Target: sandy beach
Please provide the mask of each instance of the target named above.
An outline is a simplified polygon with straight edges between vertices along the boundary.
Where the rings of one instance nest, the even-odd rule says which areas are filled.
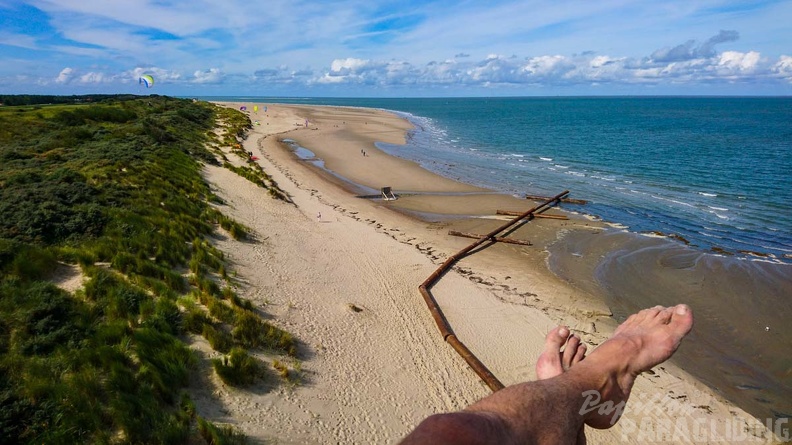
[[[268,104],[267,111],[248,112],[255,124],[243,146],[290,197],[292,204],[279,200],[227,169],[207,165],[203,173],[217,195],[226,202],[218,208],[252,229],[254,240],[246,243],[218,237],[217,244],[226,253],[239,278],[239,292],[300,340],[301,382],[237,390],[215,380],[195,382],[190,389],[200,415],[217,422],[235,425],[255,441],[286,444],[362,443],[395,443],[429,414],[461,409],[490,391],[441,337],[417,288],[444,260],[474,240],[449,236],[449,229],[484,234],[508,218],[495,215],[496,210],[525,211],[535,202],[494,193],[435,175],[414,163],[385,154],[376,148],[374,142],[403,143],[411,124],[400,117],[378,110]],[[572,215],[570,220],[536,219],[509,234],[513,238],[531,241],[531,246],[497,244],[464,258],[432,290],[459,339],[506,385],[535,378],[534,366],[547,332],[560,323],[568,326],[593,348],[609,337],[616,325],[606,304],[579,286],[574,286],[550,273],[546,266],[548,246],[566,231],[601,232],[600,224]],[[586,430],[590,443],[771,443],[770,434],[760,422],[718,396],[673,363],[666,363],[638,379],[623,419],[611,430]],[[283,139],[290,139],[315,154],[325,168],[295,155]],[[400,199],[389,202],[367,196],[385,186],[393,187]],[[241,104],[222,104],[238,109]]]

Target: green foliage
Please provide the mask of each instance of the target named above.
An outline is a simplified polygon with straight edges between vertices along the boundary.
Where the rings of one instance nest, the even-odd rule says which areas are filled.
[[[131,100],[137,98],[137,96],[127,95],[116,95],[92,94],[88,95],[57,96],[51,95],[0,95],[0,103],[9,106],[34,105],[39,104],[80,104],[96,102],[100,102],[106,100]]]
[[[209,317],[201,310],[195,307],[188,309],[182,318],[182,327],[184,331],[201,335],[204,331],[204,326],[212,323]]]
[[[245,178],[257,185],[264,188],[267,188],[265,177],[261,171],[253,168],[245,166],[237,167],[227,162],[223,164],[224,167]]]
[[[101,122],[124,123],[134,120],[137,116],[135,112],[130,110],[116,107],[104,106],[87,106],[62,111],[55,116],[55,120],[65,125],[72,126],[83,125],[88,121]]]
[[[240,345],[251,348],[259,348],[263,347],[279,351],[292,356],[296,356],[296,343],[291,334],[261,320],[262,319],[250,311],[246,310],[237,310],[237,315],[232,334],[235,341]]]
[[[223,301],[213,297],[210,297],[207,306],[211,315],[221,321],[230,324],[234,324],[237,318],[236,312],[234,308],[224,303]]]
[[[264,368],[256,358],[251,356],[243,349],[238,347],[232,349],[229,355],[212,360],[213,367],[223,382],[232,386],[244,386],[252,384],[265,376]]]
[[[217,351],[222,353],[226,353],[230,351],[234,344],[233,338],[229,334],[222,330],[217,329],[209,323],[203,323],[201,335],[207,340],[212,348]]]
[[[243,240],[247,238],[248,230],[247,228],[230,218],[224,215],[215,209],[209,209],[204,213],[205,218],[215,224],[219,224],[224,229],[228,231],[235,240]]]
[[[52,271],[56,264],[56,255],[49,249],[43,248],[33,245],[28,245],[8,240],[0,239],[0,271],[16,278],[26,281],[42,279]]]
[[[180,337],[185,332],[202,335],[219,351],[231,353],[219,366],[218,373],[241,383],[264,375],[264,366],[237,346],[278,348],[287,353],[292,336],[264,323],[250,320],[252,304],[214,282],[217,275],[227,278],[224,254],[205,241],[218,223],[236,239],[245,239],[249,230],[208,205],[217,200],[199,174],[203,163],[219,164],[206,145],[217,118],[234,123],[230,131],[234,138],[244,137],[250,122],[210,104],[162,97],[102,96],[70,97],[1,96],[0,101],[17,107],[0,107],[0,373],[0,443],[183,443],[191,441],[196,409],[183,393],[196,359]],[[45,281],[59,262],[78,264],[86,278],[83,289],[72,295]],[[233,429],[215,426],[199,419],[201,434],[217,443],[242,443],[245,438]],[[189,289],[181,270],[188,265],[194,274],[190,279],[211,317],[189,297],[179,297]]]
[[[198,416],[197,423],[199,433],[208,445],[244,445],[248,443],[246,437],[239,431],[231,425],[217,426]]]

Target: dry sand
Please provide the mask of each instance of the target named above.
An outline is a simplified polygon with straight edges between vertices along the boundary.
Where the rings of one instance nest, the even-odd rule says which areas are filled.
[[[220,236],[216,244],[227,252],[240,280],[240,292],[301,341],[302,382],[295,385],[267,384],[245,390],[229,388],[212,378],[196,382],[191,388],[198,412],[211,420],[236,425],[254,440],[285,444],[364,443],[395,443],[429,414],[457,410],[490,393],[488,389],[441,337],[416,287],[448,257],[473,241],[446,235],[449,228],[482,233],[502,221],[492,216],[496,209],[525,210],[534,203],[485,191],[431,174],[411,162],[385,155],[373,145],[375,141],[402,143],[410,123],[392,114],[373,110],[267,104],[268,112],[248,113],[261,124],[254,126],[244,145],[290,197],[294,204],[272,199],[267,192],[224,168],[207,166],[204,175],[227,204],[220,209],[254,230],[255,241],[241,243]],[[557,324],[567,324],[592,346],[603,342],[616,326],[606,305],[547,272],[545,247],[566,229],[601,230],[585,218],[566,221],[535,220],[510,236],[533,241],[532,247],[497,244],[460,261],[432,290],[458,337],[507,385],[534,378],[535,361],[547,332]],[[625,416],[617,426],[607,431],[588,430],[589,443],[695,442],[744,437],[752,439],[767,433],[741,410],[725,402],[673,364],[665,364],[638,380]],[[356,197],[347,182],[295,156],[280,140],[289,137],[313,152],[336,174],[374,190],[387,185],[403,193],[399,200],[388,202]],[[398,210],[487,217],[428,222],[406,216]],[[217,354],[203,347],[204,359]],[[665,436],[657,428],[672,427]]]

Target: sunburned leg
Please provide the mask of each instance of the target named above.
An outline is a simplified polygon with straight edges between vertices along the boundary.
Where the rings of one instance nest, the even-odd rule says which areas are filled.
[[[693,314],[685,304],[670,308],[656,307],[633,315],[617,328],[613,336],[581,361],[568,361],[575,365],[567,371],[548,379],[514,385],[497,392],[472,405],[462,412],[432,416],[424,421],[405,439],[404,443],[474,443],[478,444],[535,443],[575,443],[584,423],[599,428],[609,428],[617,419],[618,415],[609,416],[600,414],[595,410],[584,411],[585,394],[595,390],[601,401],[617,405],[627,400],[636,377],[641,373],[666,360],[673,354],[692,327]],[[542,371],[550,361],[545,357]],[[564,359],[563,354],[560,361],[563,371]]]

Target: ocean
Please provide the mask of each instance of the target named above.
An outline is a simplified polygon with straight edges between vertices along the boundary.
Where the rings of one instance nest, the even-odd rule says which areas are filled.
[[[792,263],[792,98],[438,98],[430,99],[270,98],[233,97],[211,99],[365,107],[391,110],[405,116],[417,126],[406,146],[379,145],[388,153],[416,161],[425,168],[461,181],[513,194],[552,195],[569,188],[572,197],[588,200],[590,204],[576,209],[632,231],[671,236],[698,249]]]
[[[415,125],[406,145],[378,145],[390,154],[418,162],[424,168],[463,182],[521,196],[526,194],[551,196],[568,189],[571,197],[589,201],[586,205],[564,205],[565,209],[599,218],[613,226],[609,236],[593,239],[572,235],[552,251],[548,265],[557,274],[576,284],[581,273],[594,277],[599,286],[585,290],[603,295],[618,320],[648,305],[689,303],[697,314],[695,331],[674,358],[689,372],[761,420],[792,417],[792,361],[788,349],[792,342],[792,185],[792,98],[668,97],[456,98],[304,98],[210,97],[202,100],[347,106],[386,109],[402,115]],[[584,267],[575,263],[585,252],[598,252],[597,261]]]

